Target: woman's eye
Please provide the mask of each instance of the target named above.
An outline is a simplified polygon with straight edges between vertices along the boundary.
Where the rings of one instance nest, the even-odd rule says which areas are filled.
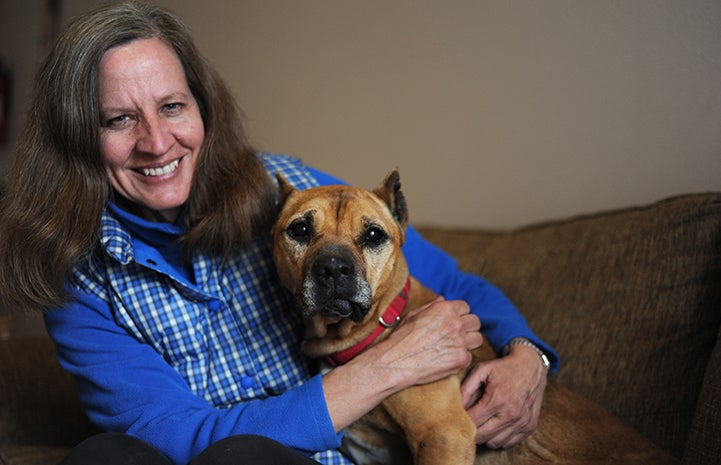
[[[106,122],[106,127],[113,128],[121,128],[129,124],[130,118],[128,115],[121,115],[108,119]]]
[[[175,114],[179,113],[182,109],[184,105],[183,104],[178,102],[173,102],[175,103],[171,103],[164,105],[163,110],[167,113],[171,114]]]

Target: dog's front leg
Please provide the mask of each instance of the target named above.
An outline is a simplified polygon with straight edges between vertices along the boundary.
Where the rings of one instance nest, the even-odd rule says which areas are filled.
[[[416,465],[437,465],[441,464],[470,465],[474,463],[476,449],[475,438],[476,427],[464,408],[460,391],[460,380],[454,376],[427,385],[417,386],[403,390],[384,401],[383,406],[404,431]]]

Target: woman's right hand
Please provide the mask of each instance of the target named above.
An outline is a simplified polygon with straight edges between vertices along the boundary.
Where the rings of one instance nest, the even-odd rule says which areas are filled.
[[[478,347],[484,342],[480,331],[481,321],[471,312],[465,301],[449,301],[439,298],[409,313],[389,338],[369,350],[379,352],[374,354],[380,370],[388,370],[386,376],[398,379],[399,390],[417,384],[425,384],[451,375],[468,366],[472,360],[469,351]]]
[[[470,313],[468,305],[462,301],[449,301],[439,298],[432,302],[408,313],[389,337],[362,353],[345,365],[336,368],[324,376],[323,385],[329,412],[336,430],[341,430],[368,412],[389,396],[410,386],[429,383],[447,377],[468,366],[472,360],[469,350],[479,347],[484,340],[480,332],[480,320]]]

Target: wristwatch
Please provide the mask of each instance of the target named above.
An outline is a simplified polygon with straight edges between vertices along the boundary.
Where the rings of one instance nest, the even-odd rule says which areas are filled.
[[[549,359],[543,351],[535,344],[531,341],[526,338],[522,337],[517,337],[512,339],[509,343],[504,346],[501,352],[502,356],[507,356],[513,346],[518,345],[524,345],[529,347],[536,351],[539,355],[544,366],[546,370],[550,369],[551,364]]]

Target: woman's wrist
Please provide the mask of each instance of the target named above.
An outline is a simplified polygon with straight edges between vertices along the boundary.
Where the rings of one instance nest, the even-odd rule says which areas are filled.
[[[514,347],[521,346],[527,347],[535,351],[538,355],[545,369],[549,370],[551,365],[548,356],[544,353],[542,349],[528,339],[523,337],[518,337],[513,339],[507,344],[503,348],[500,355],[504,356],[508,355]]]
[[[382,355],[382,351],[376,351],[371,348],[358,356],[346,364],[338,366],[323,376],[322,383],[327,406],[336,431],[340,431],[377,406],[385,399],[406,387],[407,382],[400,373],[384,364],[378,355]]]

